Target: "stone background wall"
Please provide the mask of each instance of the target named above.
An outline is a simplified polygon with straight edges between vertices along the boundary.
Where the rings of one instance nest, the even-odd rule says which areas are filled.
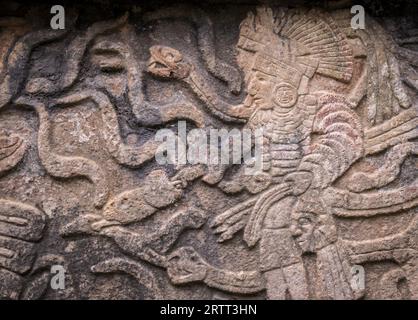
[[[16,299],[351,299],[418,299],[418,209],[418,104],[418,8],[414,1],[359,1],[367,10],[365,30],[351,29],[351,1],[299,1],[265,2],[212,0],[203,4],[196,2],[177,4],[118,1],[64,2],[67,26],[63,31],[50,29],[51,3],[6,2],[1,4],[0,30],[0,297]],[[266,129],[263,174],[247,177],[242,166],[183,165],[159,165],[154,157],[159,144],[154,138],[162,128],[178,133],[180,120],[185,120],[190,129]],[[61,271],[65,270],[65,289],[58,289]]]

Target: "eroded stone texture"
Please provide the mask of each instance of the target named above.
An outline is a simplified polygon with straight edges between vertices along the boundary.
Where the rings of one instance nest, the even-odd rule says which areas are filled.
[[[366,30],[350,28],[350,8],[336,4],[330,8],[287,7],[281,6],[222,5],[198,8],[192,5],[153,8],[124,5],[99,19],[93,8],[68,7],[66,30],[49,30],[49,9],[26,10],[20,5],[11,6],[0,22],[0,297],[10,299],[197,299],[265,298],[270,299],[418,299],[418,99],[418,27],[413,16],[375,18],[366,15]],[[159,165],[154,158],[160,143],[154,139],[158,129],[167,128],[177,134],[177,120],[185,120],[190,127],[205,129],[263,129],[262,170],[249,176],[251,165]],[[66,269],[65,290],[51,289],[51,266],[60,265]]]

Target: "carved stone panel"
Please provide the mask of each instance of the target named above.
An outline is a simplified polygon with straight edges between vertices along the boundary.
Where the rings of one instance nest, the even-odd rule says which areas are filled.
[[[7,4],[0,16],[0,299],[418,299],[418,41],[417,6],[393,16],[372,11],[364,16],[366,28],[354,28],[348,1],[328,1],[318,7],[280,5],[216,4],[197,6],[190,4],[155,7],[97,1],[108,5],[65,5],[65,28],[54,30],[50,24],[51,14],[48,5]]]

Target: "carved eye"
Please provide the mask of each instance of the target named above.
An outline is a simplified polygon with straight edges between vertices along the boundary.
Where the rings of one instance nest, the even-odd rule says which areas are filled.
[[[298,219],[298,224],[302,226],[310,225],[312,223],[311,219],[310,219],[306,217],[303,217]]]
[[[249,26],[246,24],[241,26],[241,30],[240,30],[242,34],[250,34],[251,30]]]
[[[182,57],[181,53],[176,50],[172,48],[165,47],[161,47],[159,50],[159,54],[158,55],[163,58],[166,62],[177,62],[181,60],[182,58]]]
[[[258,75],[257,80],[261,82],[265,82],[268,80],[263,76],[259,76]]]

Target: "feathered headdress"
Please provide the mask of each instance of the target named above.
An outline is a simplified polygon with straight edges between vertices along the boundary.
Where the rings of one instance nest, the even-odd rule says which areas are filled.
[[[347,82],[351,80],[353,69],[353,54],[344,34],[340,31],[330,16],[324,14],[318,10],[288,10],[282,9],[274,10],[264,7],[260,7],[255,14],[250,12],[245,20],[241,23],[238,47],[248,51],[269,56],[272,62],[284,63],[300,70],[311,78],[315,72],[322,75],[333,78],[340,81]]]

